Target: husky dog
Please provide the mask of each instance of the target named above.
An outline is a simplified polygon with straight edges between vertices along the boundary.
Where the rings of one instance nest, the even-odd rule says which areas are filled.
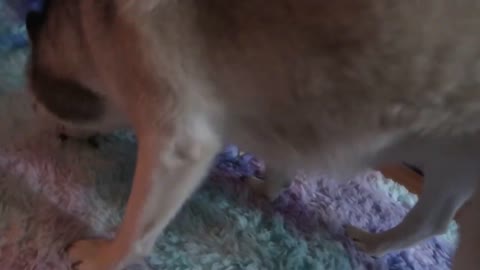
[[[408,161],[419,165],[425,174],[425,186],[417,204],[398,226],[376,235],[349,225],[347,232],[365,252],[374,255],[405,248],[445,231],[456,211],[474,194],[480,172],[477,162],[480,154],[480,0],[430,0],[416,1],[375,0],[353,1],[286,0],[282,1],[248,0],[235,1],[213,0],[196,1],[192,0],[49,0],[43,11],[29,13],[27,23],[32,49],[28,68],[29,88],[41,110],[67,128],[89,132],[105,132],[122,127],[132,127],[138,138],[138,157],[133,187],[123,222],[113,240],[84,240],[73,243],[68,252],[75,270],[118,270],[132,259],[149,254],[156,239],[204,178],[215,155],[228,140],[255,152],[268,163],[267,180],[254,183],[255,189],[274,199],[288,183],[296,168],[344,173],[386,162]]]

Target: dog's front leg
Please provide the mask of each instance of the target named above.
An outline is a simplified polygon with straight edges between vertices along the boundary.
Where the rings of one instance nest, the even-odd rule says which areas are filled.
[[[472,201],[467,210],[462,215],[459,221],[460,227],[460,241],[454,261],[454,265],[452,269],[457,270],[475,270],[479,268],[480,264],[480,215],[480,192],[477,191]]]
[[[75,270],[108,270],[119,269],[132,260],[149,254],[157,238],[198,185],[207,172],[215,154],[219,150],[220,144],[215,135],[209,127],[207,119],[199,113],[177,116],[170,122],[156,121],[155,116],[145,110],[146,114],[139,118],[142,124],[138,125],[137,133],[139,146],[138,151],[138,158],[132,191],[128,202],[124,219],[115,239],[111,241],[97,240],[85,240],[74,243],[70,249],[69,254]]]

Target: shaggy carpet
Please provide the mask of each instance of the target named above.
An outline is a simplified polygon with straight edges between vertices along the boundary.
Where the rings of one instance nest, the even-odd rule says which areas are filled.
[[[297,270],[400,269],[449,269],[456,244],[456,226],[453,222],[449,233],[407,250],[390,254],[380,258],[372,258],[358,251],[345,235],[343,225],[350,223],[375,232],[385,230],[397,224],[416,201],[416,197],[397,184],[374,171],[366,172],[349,181],[338,182],[320,175],[307,177],[300,174],[292,187],[275,202],[270,203],[252,194],[242,180],[245,176],[260,173],[262,165],[253,155],[242,153],[234,146],[228,146],[219,156],[203,186],[196,192],[157,242],[153,254],[130,269],[279,269]],[[24,29],[15,13],[6,4],[5,0],[0,0],[0,269],[17,270],[31,269],[44,270],[69,269],[63,249],[67,243],[79,238],[97,236],[111,237],[120,218],[128,195],[135,163],[135,140],[129,133],[120,133],[101,139],[98,150],[78,141],[60,142],[49,126],[37,121],[30,109],[28,97],[22,92],[24,63],[26,48]]]

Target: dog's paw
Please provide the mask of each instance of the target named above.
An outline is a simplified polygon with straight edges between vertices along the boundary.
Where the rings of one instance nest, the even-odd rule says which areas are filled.
[[[75,242],[68,247],[66,251],[67,251],[71,264],[71,270],[117,270],[118,263],[114,258],[111,247],[112,242],[108,240],[97,239],[99,240],[82,240]]]
[[[272,202],[276,200],[279,196],[281,192],[281,190],[272,190],[272,189],[265,180],[260,179],[254,176],[251,176],[246,179],[248,185],[254,193],[258,195],[267,199]]]
[[[381,240],[377,234],[370,233],[358,228],[348,224],[345,228],[347,234],[354,242],[356,247],[360,250],[371,256],[377,257],[382,255],[386,252],[382,247]]]
[[[252,191],[257,194],[263,196],[265,193],[265,181],[256,177],[257,176],[250,176],[245,179],[247,184]]]

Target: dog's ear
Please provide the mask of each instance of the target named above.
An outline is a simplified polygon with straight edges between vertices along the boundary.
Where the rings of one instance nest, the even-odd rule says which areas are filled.
[[[36,11],[32,11],[27,14],[26,19],[26,27],[28,35],[31,41],[35,41],[38,33],[41,28],[45,22],[45,14],[42,12]]]

